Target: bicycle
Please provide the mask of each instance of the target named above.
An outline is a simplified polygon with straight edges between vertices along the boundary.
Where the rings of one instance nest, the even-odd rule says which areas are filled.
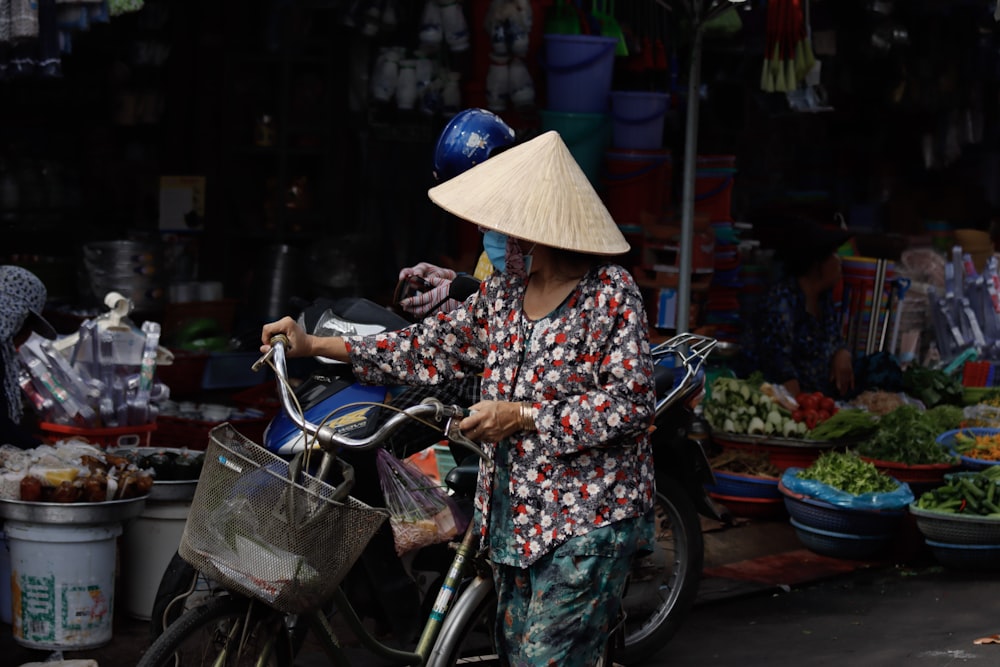
[[[138,667],[164,667],[168,665],[289,665],[310,631],[334,665],[350,665],[323,611],[325,598],[342,615],[350,630],[367,650],[392,663],[444,667],[473,659],[477,664],[500,664],[493,648],[496,602],[490,565],[485,554],[476,548],[478,538],[469,524],[414,650],[401,651],[378,641],[365,628],[340,589],[337,576],[326,576],[327,589],[280,597],[272,590],[242,581],[185,552],[184,543],[180,553],[209,579],[234,592],[199,603],[172,623],[149,649]],[[694,505],[677,481],[658,477],[657,514],[659,550],[655,565],[639,561],[631,591],[626,591],[625,608],[639,613],[637,619],[626,619],[612,637],[616,648],[628,656],[625,635],[636,635],[645,647],[636,652],[646,655],[669,639],[682,619],[696,589],[701,560],[700,530]],[[336,459],[328,447],[377,448],[404,420],[431,418],[444,422],[444,436],[484,457],[481,450],[459,433],[458,424],[466,410],[434,402],[415,406],[389,420],[378,432],[361,441],[337,435],[329,428],[308,423],[295,410],[294,395],[287,385],[283,344],[277,339],[271,362],[277,377],[282,406],[303,430],[324,446],[323,464],[311,484],[322,489]],[[681,363],[675,368],[657,364],[657,421],[673,424],[678,419],[669,413],[700,397],[704,379],[701,367],[716,341],[698,336],[680,335],[653,349],[654,360],[674,357]],[[212,432],[212,441],[187,525],[197,518],[196,505],[213,477],[212,467],[235,472],[216,460],[234,446],[251,448],[266,466],[285,466],[301,473],[302,462],[286,463],[222,425]],[[474,483],[476,467],[453,470],[465,485]],[[349,482],[331,488],[341,503],[349,491]],[[685,481],[702,491],[698,476]],[[385,516],[384,511],[366,507],[359,510]],[[354,549],[359,555],[366,542],[360,539]],[[646,569],[662,571],[662,575],[642,575]],[[343,576],[353,559],[334,573]],[[256,567],[266,570],[275,566],[260,562]],[[224,485],[228,495],[235,482]],[[323,546],[334,544],[331,537]],[[269,508],[280,503],[264,503]]]
[[[333,666],[351,664],[325,612],[330,602],[359,642],[376,656],[394,664],[437,666],[448,665],[457,651],[439,632],[445,619],[456,612],[452,605],[458,592],[468,585],[493,587],[488,562],[478,547],[478,535],[473,522],[468,525],[415,648],[403,651],[379,640],[364,626],[339,587],[339,583],[388,514],[385,510],[367,506],[349,497],[354,471],[335,454],[335,448],[371,449],[377,447],[409,418],[442,425],[443,436],[488,461],[481,449],[462,435],[458,425],[467,412],[461,406],[447,406],[433,399],[399,412],[372,436],[355,439],[341,435],[325,424],[312,424],[296,413],[295,398],[287,383],[285,340],[279,336],[274,339],[271,351],[254,365],[270,364],[276,373],[282,405],[315,444],[288,462],[255,445],[226,423],[212,430],[205,463],[179,549],[182,557],[229,594],[209,598],[186,611],[155,640],[138,663],[139,667],[175,667],[179,665],[258,665],[289,666],[310,632]],[[309,458],[317,445],[323,454],[314,474]],[[494,654],[486,653],[483,660],[498,660]]]

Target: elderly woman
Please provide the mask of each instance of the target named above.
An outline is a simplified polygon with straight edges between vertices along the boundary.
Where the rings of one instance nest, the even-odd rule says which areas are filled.
[[[47,292],[43,283],[32,272],[17,266],[5,265],[0,267],[0,369],[3,379],[3,391],[0,395],[0,444],[11,444],[23,448],[36,446],[40,440],[23,428],[21,422],[23,410],[21,390],[18,379],[20,367],[17,349],[33,332],[50,339],[56,338],[56,331],[41,315],[47,299]]]
[[[288,334],[293,355],[320,355],[350,362],[359,378],[374,383],[438,384],[482,372],[481,398],[461,425],[465,434],[482,443],[495,465],[481,465],[476,505],[484,544],[489,547],[499,597],[498,650],[509,665],[597,665],[619,612],[620,598],[633,554],[650,534],[655,475],[648,432],[653,416],[654,392],[647,323],[641,295],[630,273],[605,258],[629,250],[626,241],[557,133],[548,132],[502,153],[430,190],[430,198],[444,209],[482,228],[506,235],[505,269],[490,276],[475,294],[453,312],[428,318],[402,331],[365,337],[319,338],[304,333],[290,317],[263,326],[262,351],[274,334]]]

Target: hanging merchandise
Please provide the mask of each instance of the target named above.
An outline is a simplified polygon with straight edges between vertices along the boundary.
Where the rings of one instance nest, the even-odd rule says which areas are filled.
[[[816,63],[812,47],[810,31],[806,23],[803,4],[809,0],[769,0],[767,8],[765,47],[760,86],[764,92],[790,92],[796,89]]]
[[[453,52],[463,52],[469,49],[469,32],[461,0],[427,0],[422,14],[419,32],[419,40],[422,48],[425,52],[432,53],[437,51],[442,43],[446,44],[449,50]]]
[[[955,246],[952,250],[950,261],[945,265],[945,285],[942,293],[932,288],[928,289],[935,343],[942,359],[952,371],[959,369],[966,361],[984,360],[989,361],[1000,361],[1000,276],[997,257],[991,256],[986,262],[982,273],[978,272],[970,254],[963,251],[962,246]]]
[[[535,102],[535,89],[531,74],[524,60],[528,53],[532,18],[531,6],[526,0],[493,0],[486,15],[484,27],[490,38],[489,66],[486,75],[486,107],[499,113],[508,109],[508,102],[516,109],[531,108]]]

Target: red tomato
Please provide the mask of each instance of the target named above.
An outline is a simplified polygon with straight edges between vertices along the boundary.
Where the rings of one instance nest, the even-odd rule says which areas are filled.
[[[817,407],[816,402],[816,398],[811,394],[800,394],[796,399],[801,409],[806,410],[813,410]]]
[[[833,399],[829,397],[824,396],[820,401],[818,408],[832,414],[835,407],[835,403]]]
[[[830,418],[831,414],[829,411],[822,409],[818,411],[818,421],[821,422],[825,421]]]
[[[807,426],[810,430],[814,428],[817,424],[819,419],[819,413],[814,409],[808,409],[804,411],[804,419]]]
[[[795,422],[802,422],[804,418],[804,411],[801,409],[792,412],[792,417]]]

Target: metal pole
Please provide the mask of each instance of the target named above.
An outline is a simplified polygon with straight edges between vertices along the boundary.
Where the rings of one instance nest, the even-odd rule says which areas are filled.
[[[701,2],[697,1],[693,3],[694,15],[694,31],[690,63],[687,108],[685,123],[685,141],[682,188],[681,235],[677,308],[677,333],[688,333],[690,321],[692,254],[694,222],[695,170],[697,154],[700,76],[702,52],[702,29]]]

